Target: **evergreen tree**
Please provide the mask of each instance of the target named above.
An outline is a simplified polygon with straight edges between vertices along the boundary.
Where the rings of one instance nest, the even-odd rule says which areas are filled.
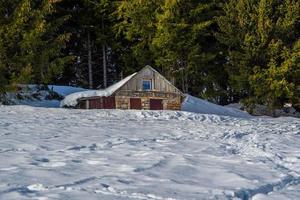
[[[151,44],[156,32],[156,28],[157,22],[156,15],[159,10],[163,0],[125,0],[117,3],[117,10],[114,15],[117,16],[118,22],[115,26],[116,33],[118,34],[118,39],[121,40],[120,46],[125,47],[121,55],[125,65],[131,68],[125,68],[126,72],[133,72],[137,70],[146,65],[154,65],[154,55],[151,49]]]
[[[56,1],[48,0],[39,1],[27,0],[20,1],[16,1],[2,2],[0,7],[2,16],[0,22],[0,34],[1,68],[7,72],[4,75],[6,81],[5,85],[9,83],[13,85],[19,83],[26,83],[30,81],[33,81],[37,83],[47,83],[61,73],[64,63],[68,61],[70,58],[61,54],[61,50],[64,48],[65,44],[69,37],[67,33],[57,31],[67,18],[56,18],[54,17]]]
[[[89,87],[89,73],[92,72],[92,84],[93,88],[104,88],[104,76],[103,65],[106,64],[107,68],[107,84],[110,85],[120,78],[117,77],[118,73],[117,68],[119,62],[119,58],[116,54],[118,53],[119,49],[118,41],[114,37],[113,27],[115,23],[116,18],[112,17],[112,14],[115,10],[115,1],[111,0],[64,0],[59,5],[59,12],[71,16],[64,28],[69,31],[72,35],[65,51],[65,54],[71,54],[77,59],[65,67],[63,78],[59,82],[62,84],[78,85],[82,87]],[[89,50],[91,54],[89,60]],[[89,72],[89,65],[91,65],[91,68]]]
[[[297,68],[299,67],[298,48],[298,41],[300,37],[299,26],[300,2],[293,0],[284,1],[270,0],[230,0],[224,7],[224,16],[219,17],[218,22],[221,32],[218,36],[220,42],[228,48],[228,56],[227,69],[230,76],[231,85],[237,95],[245,99],[247,104],[252,105],[256,103],[266,104],[272,109],[283,104],[285,102],[292,101],[298,83],[294,81],[300,77]]]
[[[221,73],[223,67],[222,62],[221,49],[218,45],[214,35],[216,29],[215,16],[219,15],[221,1],[203,1],[199,2],[191,0],[186,1],[174,0],[165,1],[162,7],[161,12],[158,16],[158,24],[156,34],[153,43],[157,54],[156,63],[164,68],[170,76],[174,76],[184,92],[190,92],[195,95],[209,98],[215,101],[220,102],[224,88],[226,91],[226,73]]]

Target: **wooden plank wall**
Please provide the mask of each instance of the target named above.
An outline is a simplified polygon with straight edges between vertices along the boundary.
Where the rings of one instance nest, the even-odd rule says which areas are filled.
[[[135,76],[119,89],[119,91],[126,90],[138,91],[142,91],[142,80],[145,79],[151,79],[152,81],[152,89],[155,91],[167,92],[174,93],[181,93],[178,89],[169,82],[161,75],[155,71],[151,70],[151,68],[147,68],[147,67],[142,70]]]

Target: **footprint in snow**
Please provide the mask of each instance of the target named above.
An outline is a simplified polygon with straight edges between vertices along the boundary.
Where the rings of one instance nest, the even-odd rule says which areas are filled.
[[[44,184],[33,184],[28,186],[27,185],[27,189],[31,191],[44,191],[48,189],[42,185]]]
[[[90,160],[86,160],[85,162],[90,165],[101,165],[99,164],[103,165],[108,164],[108,162],[107,158],[91,158]]]
[[[66,165],[66,163],[64,162],[50,162],[46,163],[43,163],[39,166],[53,168],[59,167],[62,167]]]
[[[88,163],[86,164],[92,165],[96,165],[101,164],[101,162],[96,160],[90,160],[86,161]]]
[[[0,168],[0,171],[11,171],[19,169],[16,167],[8,167],[6,168]]]
[[[68,148],[67,150],[74,150],[81,151],[79,150],[84,149],[87,147],[83,145],[80,146],[76,146]]]
[[[49,168],[62,167],[66,165],[66,163],[65,162],[57,161],[51,161],[47,158],[38,158],[34,160],[37,161],[30,164],[35,165],[43,167],[51,167]]]

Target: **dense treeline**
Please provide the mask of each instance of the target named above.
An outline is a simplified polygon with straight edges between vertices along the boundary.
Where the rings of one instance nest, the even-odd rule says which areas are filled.
[[[221,104],[225,104],[242,100],[249,108],[256,103],[268,105],[271,110],[286,103],[291,103],[300,108],[300,2],[296,0],[205,0],[201,1],[191,0],[125,0],[121,1],[107,0],[12,0],[8,1],[0,0],[0,92],[11,90],[19,83],[56,84],[63,84],[94,88],[103,88],[146,65],[151,65],[160,71],[179,88],[188,93],[208,99]]]

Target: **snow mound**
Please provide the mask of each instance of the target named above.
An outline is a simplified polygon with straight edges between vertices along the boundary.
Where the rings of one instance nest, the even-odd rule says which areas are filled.
[[[1,105],[1,101],[4,105],[29,105],[35,107],[59,107],[60,101],[63,97],[63,96],[57,93],[53,90],[49,90],[48,87],[46,87],[41,85],[37,85],[31,84],[29,85],[18,85],[17,90],[12,92],[9,92],[5,94],[3,99],[0,99],[0,103]]]
[[[90,90],[81,92],[77,92],[66,96],[64,100],[62,100],[60,106],[63,107],[74,107],[76,106],[78,102],[77,100],[81,98],[91,97],[96,96],[109,96],[115,92],[115,91],[121,87],[134,76],[137,74],[135,73],[131,75],[111,86],[103,90]]]
[[[71,94],[73,93],[86,91],[87,90],[79,87],[65,86],[52,85],[48,85],[48,88],[53,91],[57,93],[62,96],[66,96]]]
[[[182,110],[185,111],[198,113],[207,114],[213,114],[226,116],[230,116],[240,118],[249,118],[250,116],[249,114],[240,110],[233,108],[226,107],[214,104],[204,100],[188,95],[185,99],[182,105]]]

